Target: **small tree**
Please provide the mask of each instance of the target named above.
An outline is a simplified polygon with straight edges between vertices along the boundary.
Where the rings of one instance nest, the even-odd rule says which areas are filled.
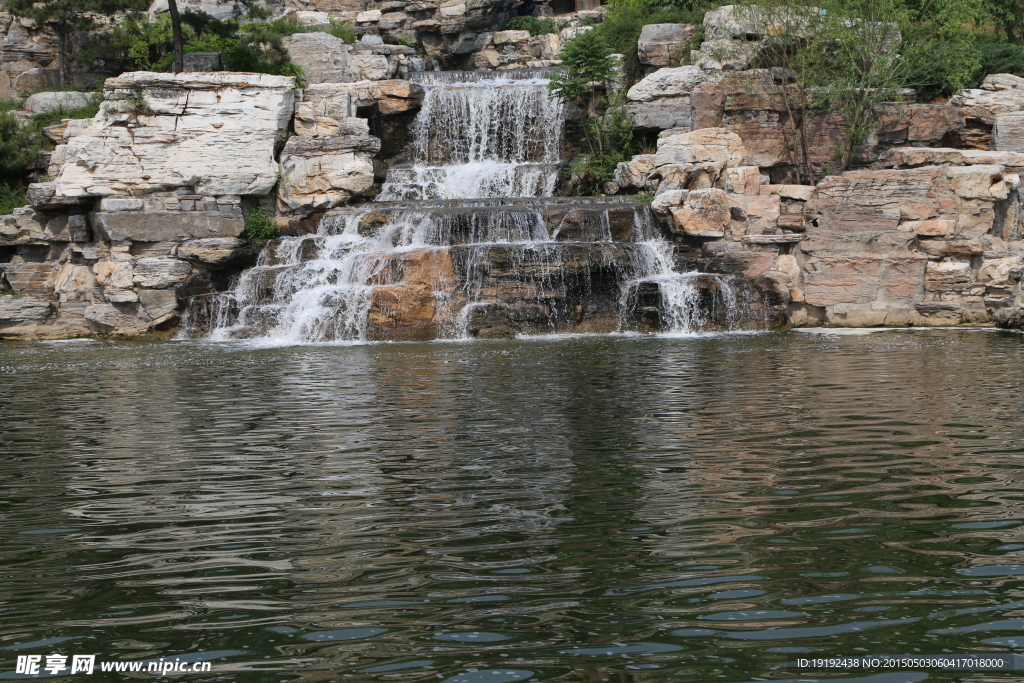
[[[602,191],[604,183],[611,180],[617,163],[628,160],[632,153],[634,137],[633,122],[627,110],[623,92],[609,92],[608,86],[619,70],[607,43],[596,29],[578,35],[568,42],[559,56],[563,64],[551,80],[549,87],[552,96],[567,102],[587,103],[587,115],[573,125],[572,129],[577,138],[588,147],[589,153],[580,154],[570,166],[569,172],[579,180],[579,191],[583,194],[596,194]]]
[[[558,56],[562,64],[550,81],[549,88],[553,94],[568,102],[582,102],[587,98],[587,112],[590,117],[596,115],[600,103],[601,93],[606,87],[607,83],[614,78],[617,68],[615,61],[611,56],[611,49],[600,35],[593,29],[579,34],[569,41]]]
[[[818,0],[815,7],[808,7],[800,0],[754,0],[744,11],[755,32],[763,36],[766,48],[762,54],[763,66],[781,67],[775,91],[783,100],[800,143],[801,163],[807,182],[814,182],[806,141],[806,113],[812,109],[829,109],[841,115],[844,135],[837,146],[836,160],[842,169],[850,168],[856,149],[863,144],[882,113],[893,108],[884,106],[893,103],[900,107],[904,88],[914,85],[915,64],[926,63],[932,78],[940,81],[947,90],[964,87],[980,63],[969,28],[972,18],[979,16],[974,0]]]
[[[148,3],[143,0],[7,0],[5,9],[13,15],[30,19],[40,26],[49,25],[58,35],[58,69],[61,88],[68,84],[68,74],[70,51],[70,38],[74,33],[91,29],[97,26],[96,15],[105,15],[109,16],[121,11],[144,10]]]

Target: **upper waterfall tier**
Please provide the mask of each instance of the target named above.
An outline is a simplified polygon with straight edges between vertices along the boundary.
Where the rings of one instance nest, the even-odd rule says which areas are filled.
[[[416,77],[426,89],[425,99],[412,129],[412,165],[390,169],[379,200],[550,196],[555,189],[562,140],[563,114],[561,100],[549,98],[548,81],[544,70],[523,70],[497,73],[465,72],[426,72]]]

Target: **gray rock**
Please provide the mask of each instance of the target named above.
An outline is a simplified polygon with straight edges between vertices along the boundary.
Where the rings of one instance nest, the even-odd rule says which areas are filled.
[[[223,67],[220,53],[216,52],[203,52],[199,53],[191,53],[183,55],[183,72],[211,72],[222,71]]]
[[[240,209],[231,213],[220,211],[201,211],[131,212],[127,211],[109,212],[97,212],[92,214],[93,224],[100,238],[106,241],[130,240],[134,242],[153,242],[176,241],[214,237],[237,237],[244,231],[244,221]]]
[[[1004,113],[996,115],[993,130],[993,150],[1001,151],[1024,152],[1024,112],[1019,113]]]
[[[28,97],[22,105],[23,109],[34,114],[44,113],[61,109],[69,110],[87,106],[92,100],[94,94],[79,92],[41,92]]]
[[[167,289],[158,290],[152,289],[144,289],[138,293],[138,298],[149,317],[155,320],[163,317],[176,310],[178,306],[178,300],[174,291]]]
[[[308,84],[339,82],[350,82],[358,79],[351,77],[349,66],[348,48],[342,40],[326,33],[317,32],[315,33],[297,33],[283,39],[283,43],[287,50],[292,62],[302,67]]]
[[[46,320],[50,316],[51,310],[50,304],[46,300],[28,296],[19,297],[13,296],[0,296],[0,328],[7,327],[40,323]]]
[[[676,128],[684,130],[693,130],[691,98],[687,96],[663,98],[657,101],[629,103],[627,108],[634,121],[634,127],[642,129],[666,130]]]
[[[125,197],[105,197],[99,201],[99,210],[106,212],[120,211],[139,210],[143,208],[143,201],[141,198]]]
[[[191,240],[182,244],[178,249],[178,257],[211,265],[220,265],[234,261],[248,259],[252,257],[255,250],[249,242],[236,238],[208,238],[206,239]]]
[[[191,265],[186,261],[170,257],[139,258],[134,267],[134,282],[144,288],[161,289],[183,284],[191,272]]]
[[[696,27],[690,24],[649,24],[644,26],[638,41],[638,53],[641,63],[653,66],[670,66],[675,55],[685,48],[693,34]]]

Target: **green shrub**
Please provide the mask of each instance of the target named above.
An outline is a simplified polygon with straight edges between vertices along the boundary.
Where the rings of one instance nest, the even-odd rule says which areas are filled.
[[[979,82],[986,75],[996,73],[1008,73],[1024,77],[1024,45],[1020,45],[979,41],[974,46],[979,51],[981,66],[975,82]]]
[[[333,19],[328,27],[306,27],[293,19],[280,19],[273,21],[251,21],[265,17],[266,13],[259,7],[248,5],[248,20],[220,20],[201,13],[187,11],[180,14],[184,53],[205,52],[220,52],[225,66],[228,70],[290,76],[302,76],[302,70],[291,63],[282,39],[299,32],[324,31],[349,43],[354,42],[356,37],[354,27]],[[128,15],[111,30],[98,37],[85,53],[86,58],[120,62],[132,69],[166,71],[172,68],[174,56],[170,20],[165,13],[150,23],[143,15]]]
[[[623,70],[629,84],[639,80],[643,74],[637,51],[637,43],[643,26],[650,24],[669,23],[685,23],[702,25],[704,12],[719,4],[705,0],[616,0],[610,4],[604,21],[594,28],[609,46],[612,52],[624,55]]]
[[[20,103],[6,101],[0,104],[0,181],[19,185],[24,184],[29,167],[39,160],[41,149],[53,149],[54,143],[44,135],[43,129],[56,124],[65,119],[91,118],[97,113],[99,106],[98,98],[94,98],[93,102],[84,107],[73,109],[59,108],[53,111],[35,115],[25,125],[20,125],[12,111],[20,107]],[[0,193],[0,201],[9,195]]]
[[[558,33],[558,29],[554,19],[531,16],[517,16],[509,19],[504,26],[504,30],[524,30],[529,32],[531,36],[538,36],[546,34]]]
[[[566,43],[559,55],[562,65],[556,70],[549,83],[549,90],[566,102],[581,101],[585,98],[591,98],[587,113],[594,115],[597,103],[596,99],[597,93],[593,84],[604,84],[614,77],[616,70],[615,62],[611,57],[611,48],[595,28],[577,35]]]
[[[243,236],[246,240],[263,241],[276,238],[280,235],[277,226],[262,208],[255,208],[246,215],[244,221],[244,231]]]
[[[325,29],[327,33],[342,40],[348,44],[354,44],[357,40],[357,35],[354,27],[350,24],[334,19],[330,19],[330,28]]]
[[[632,158],[621,151],[614,151],[607,154],[588,154],[580,155],[571,162],[568,169],[570,175],[579,179],[578,192],[581,196],[592,196],[602,194],[604,190],[604,184],[612,180],[616,166],[619,162],[628,161]]]
[[[19,186],[13,186],[6,183],[0,183],[0,215],[4,215],[11,214],[15,208],[29,205],[28,204],[24,188]]]

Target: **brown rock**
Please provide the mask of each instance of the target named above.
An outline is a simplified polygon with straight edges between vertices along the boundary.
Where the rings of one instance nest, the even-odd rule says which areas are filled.
[[[716,189],[702,189],[688,192],[684,197],[682,205],[671,209],[675,230],[691,236],[704,237],[723,237],[730,220],[729,201],[724,191]]]

